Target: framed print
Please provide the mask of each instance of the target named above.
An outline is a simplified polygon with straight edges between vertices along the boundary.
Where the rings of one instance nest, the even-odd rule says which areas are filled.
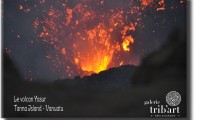
[[[79,118],[131,118],[135,119],[140,118],[154,118],[161,119],[165,118],[174,119],[188,119],[190,110],[189,103],[190,94],[189,89],[190,82],[189,75],[189,25],[187,24],[189,20],[189,2],[185,0],[2,0],[2,95],[2,112],[4,118],[19,118],[23,117],[30,118],[34,117]]]

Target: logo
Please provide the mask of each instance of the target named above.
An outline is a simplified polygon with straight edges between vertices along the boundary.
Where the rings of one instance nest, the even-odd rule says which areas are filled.
[[[166,102],[165,100],[163,101],[158,100],[160,99],[156,99],[152,100],[152,99],[144,101],[144,106],[146,106],[152,118],[153,117],[180,117],[180,109],[179,105],[181,102],[181,95],[176,91],[171,91],[165,96],[166,95],[162,96],[166,98]]]
[[[178,92],[174,91],[170,91],[166,96],[166,103],[167,101],[168,105],[173,106],[178,106],[180,104],[181,100],[181,96]]]

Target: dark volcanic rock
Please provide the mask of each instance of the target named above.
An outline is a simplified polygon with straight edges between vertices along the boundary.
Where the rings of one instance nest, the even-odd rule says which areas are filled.
[[[93,74],[90,76],[85,76],[82,78],[79,77],[81,76],[78,76],[73,79],[68,79],[68,78],[64,80],[59,80],[55,81],[56,84],[59,85],[57,84],[68,86],[74,85],[75,87],[76,85],[87,88],[100,89],[112,89],[110,90],[117,89],[123,89],[130,88],[131,86],[131,77],[138,68],[132,65],[125,65],[117,68],[110,68],[109,70],[103,71],[98,74]]]
[[[148,57],[144,58],[142,64],[139,69],[134,75],[132,79],[133,86],[134,85],[146,85],[154,83],[156,81],[162,81],[166,80],[175,81],[179,80],[184,82],[182,83],[186,82],[187,67],[186,62],[187,64],[187,51],[186,46],[187,48],[186,40],[187,36],[186,35],[186,31],[182,30],[176,29],[173,33],[169,38],[168,42],[155,52],[149,55]]]

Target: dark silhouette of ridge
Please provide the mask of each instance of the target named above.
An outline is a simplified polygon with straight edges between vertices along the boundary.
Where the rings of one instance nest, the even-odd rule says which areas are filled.
[[[101,89],[121,89],[126,88],[124,89],[131,87],[131,78],[134,74],[134,72],[139,68],[133,65],[123,65],[123,66],[111,68],[107,70],[101,72],[97,74],[93,74],[89,76],[85,76],[81,78],[80,76],[77,76],[72,79],[67,78],[63,80],[58,80],[54,82],[55,84],[68,86],[73,84],[74,85],[78,85],[82,87],[90,88]]]
[[[180,80],[182,83],[186,83],[187,77],[188,79],[187,72],[188,68],[187,64],[188,60],[187,58],[189,54],[187,50],[187,48],[189,41],[187,44],[187,36],[186,31],[185,29],[179,30],[181,29],[174,29],[174,30],[168,39],[169,39],[167,43],[162,46],[160,46],[162,47],[145,58],[143,60],[142,64],[139,69],[132,77],[132,84],[135,85],[148,85],[160,80],[165,81],[163,80],[173,81],[175,82]]]

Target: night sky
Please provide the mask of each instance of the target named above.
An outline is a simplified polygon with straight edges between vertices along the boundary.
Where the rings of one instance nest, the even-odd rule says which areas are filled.
[[[41,0],[27,0],[27,3],[23,0],[3,0],[3,49],[10,51],[10,55],[16,65],[24,77],[30,77],[34,79],[49,80],[49,81],[63,78],[70,77],[61,65],[60,69],[55,69],[55,62],[47,58],[48,54],[57,54],[54,48],[53,50],[50,45],[42,41],[43,38],[38,37],[39,32],[40,30],[35,31],[34,25],[33,24],[37,18],[44,19],[45,14],[49,9],[52,6],[61,10],[59,5],[56,0],[46,0],[44,3],[40,4]],[[165,1],[165,6],[166,10],[162,11],[156,11],[157,3],[146,7],[145,10],[141,10],[140,21],[138,21],[138,25],[134,31],[130,33],[134,38],[134,43],[129,45],[130,50],[129,53],[120,51],[122,57],[124,57],[126,53],[129,59],[130,54],[134,59],[133,65],[139,66],[142,58],[151,53],[157,49],[166,42],[171,32],[176,28],[182,28],[186,26],[186,3],[180,4],[179,0],[169,0]],[[108,9],[117,7],[121,4],[121,8],[125,11],[131,0],[110,0],[109,2],[105,0],[104,5],[101,9],[106,11]],[[69,8],[72,8],[80,2],[75,0],[69,2]],[[139,1],[135,1],[131,6],[137,6],[142,7]],[[75,65],[70,64],[69,66],[75,71]],[[96,11],[101,8],[95,7],[92,10]],[[79,75],[79,72],[74,72],[73,76]],[[67,60],[63,59],[62,62],[68,62]],[[64,3],[64,1],[60,0],[59,3]],[[31,11],[26,11],[29,7]],[[100,15],[97,12],[96,16]],[[94,3],[87,5],[92,5],[96,3]],[[22,5],[23,9],[19,7]],[[60,52],[58,56],[61,56]],[[65,65],[67,63],[62,63]],[[68,41],[71,39],[67,39]]]

